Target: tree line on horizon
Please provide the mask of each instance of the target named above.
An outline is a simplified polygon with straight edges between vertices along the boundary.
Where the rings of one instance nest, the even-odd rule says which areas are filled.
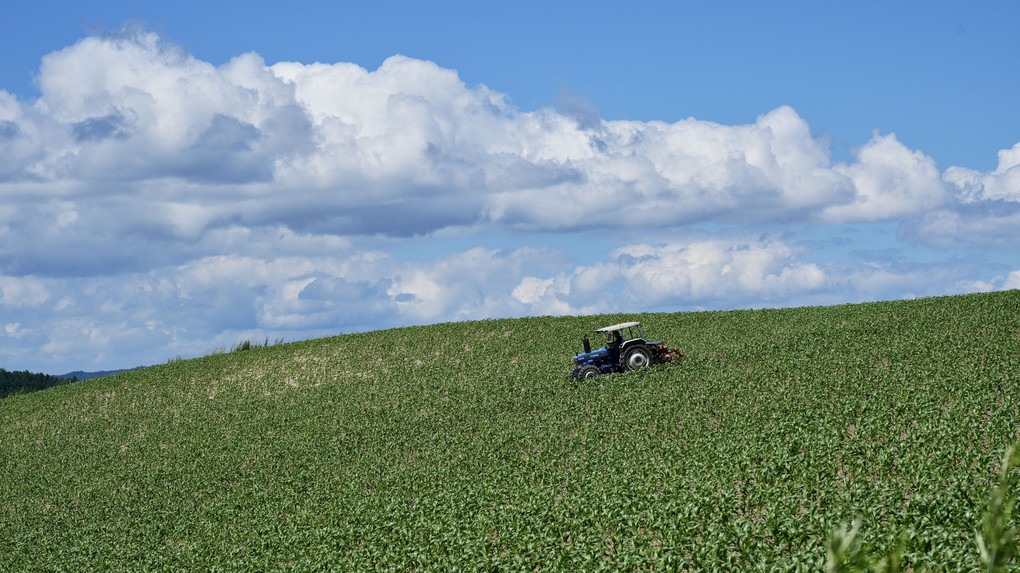
[[[0,398],[5,398],[11,395],[26,393],[79,381],[76,377],[64,378],[51,375],[26,371],[9,371],[0,367]]]

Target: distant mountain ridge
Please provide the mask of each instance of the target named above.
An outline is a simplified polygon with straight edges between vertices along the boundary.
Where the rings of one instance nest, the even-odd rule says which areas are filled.
[[[27,371],[9,371],[0,367],[0,399],[15,394],[22,394],[68,384],[92,378],[97,378],[109,376],[145,367],[140,366],[135,368],[106,371],[75,371],[60,375],[52,375],[41,373],[34,373]]]
[[[58,378],[76,378],[80,381],[88,379],[109,376],[137,369],[143,367],[137,367],[129,369],[123,369],[107,371],[96,371],[92,372],[80,371],[75,371],[55,376]]]

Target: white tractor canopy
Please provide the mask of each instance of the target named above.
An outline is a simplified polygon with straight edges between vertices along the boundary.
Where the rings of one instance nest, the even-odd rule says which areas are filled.
[[[596,332],[605,333],[608,339],[612,340],[614,332],[620,332],[621,338],[624,340],[638,339],[643,338],[639,322],[628,322],[610,326],[609,326],[596,330]]]
[[[596,332],[611,332],[628,328],[639,326],[641,322],[628,322],[619,324],[605,327],[596,330]]]

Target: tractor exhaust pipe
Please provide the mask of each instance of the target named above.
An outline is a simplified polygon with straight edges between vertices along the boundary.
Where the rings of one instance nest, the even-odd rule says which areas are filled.
[[[589,338],[586,335],[583,339],[583,345],[584,353],[590,353],[591,351],[591,347]]]

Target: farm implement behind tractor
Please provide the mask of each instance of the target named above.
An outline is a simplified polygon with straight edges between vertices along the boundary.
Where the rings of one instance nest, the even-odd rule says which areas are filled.
[[[583,341],[583,352],[572,357],[575,365],[570,375],[572,379],[583,380],[600,374],[635,370],[657,364],[669,362],[675,359],[682,360],[685,356],[675,349],[669,349],[664,342],[650,342],[644,339],[639,322],[628,322],[597,329],[595,333],[606,335],[606,345],[596,350],[591,350],[591,341],[586,335]]]

